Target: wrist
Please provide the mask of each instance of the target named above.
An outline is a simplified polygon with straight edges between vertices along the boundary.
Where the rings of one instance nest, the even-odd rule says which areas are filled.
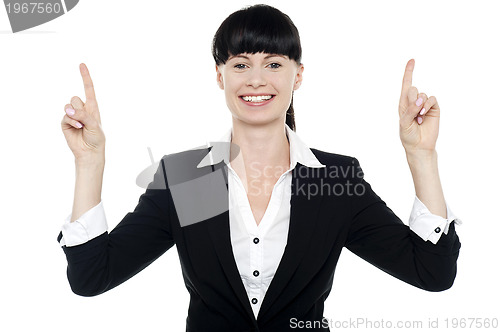
[[[434,148],[434,150],[405,150],[406,155],[408,163],[411,165],[431,165],[437,163],[437,152]]]
[[[431,153],[423,152],[414,153],[416,152],[406,154],[407,159],[410,171],[412,175],[414,182],[419,180],[433,178],[438,176],[438,168],[437,153],[435,150]]]
[[[105,158],[104,154],[100,155],[94,156],[91,158],[75,158],[75,167],[78,169],[96,170],[97,169],[104,168],[105,164]]]

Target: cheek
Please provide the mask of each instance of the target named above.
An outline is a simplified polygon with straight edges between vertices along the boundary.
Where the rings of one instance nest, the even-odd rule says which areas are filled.
[[[281,94],[287,95],[291,95],[293,90],[294,85],[294,81],[292,81],[289,79],[284,79],[280,82],[279,89],[281,90]]]
[[[233,97],[234,97],[234,92],[230,90],[230,89],[226,87],[225,91],[224,89],[225,93],[225,97],[228,101],[229,100]]]
[[[282,93],[291,93],[294,87],[295,83],[295,77],[292,73],[288,73],[290,74],[280,77],[276,82],[276,83],[282,91]]]
[[[238,90],[241,85],[241,80],[240,78],[229,75],[225,77],[224,84],[224,88],[226,91],[230,91],[234,93],[234,92]]]

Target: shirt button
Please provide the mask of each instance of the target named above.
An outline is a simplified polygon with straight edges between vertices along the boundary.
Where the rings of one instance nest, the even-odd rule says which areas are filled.
[[[251,302],[253,303],[251,304],[255,304],[259,301],[255,298],[252,298]]]
[[[259,276],[259,271],[257,270],[256,269],[253,273],[253,274],[255,277]]]
[[[258,239],[257,237],[253,239],[253,242],[256,244],[260,243],[259,242],[259,237]]]
[[[441,231],[440,227],[437,227],[435,230],[436,233],[439,233]]]

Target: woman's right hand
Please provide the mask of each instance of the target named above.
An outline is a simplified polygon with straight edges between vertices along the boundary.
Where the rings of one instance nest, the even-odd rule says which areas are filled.
[[[65,114],[61,122],[61,127],[69,147],[74,154],[76,163],[86,164],[99,163],[104,162],[105,148],[105,136],[101,126],[101,121],[93,84],[88,69],[83,62],[80,66],[80,71],[84,85],[86,100],[84,104],[78,96],[71,97],[71,103],[65,105]]]

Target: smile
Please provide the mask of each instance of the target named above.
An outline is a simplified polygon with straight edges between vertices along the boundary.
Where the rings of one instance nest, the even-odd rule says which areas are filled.
[[[241,96],[239,97],[245,101],[245,102],[256,103],[261,103],[269,100],[273,98],[275,96],[273,95],[260,95],[258,96]]]

